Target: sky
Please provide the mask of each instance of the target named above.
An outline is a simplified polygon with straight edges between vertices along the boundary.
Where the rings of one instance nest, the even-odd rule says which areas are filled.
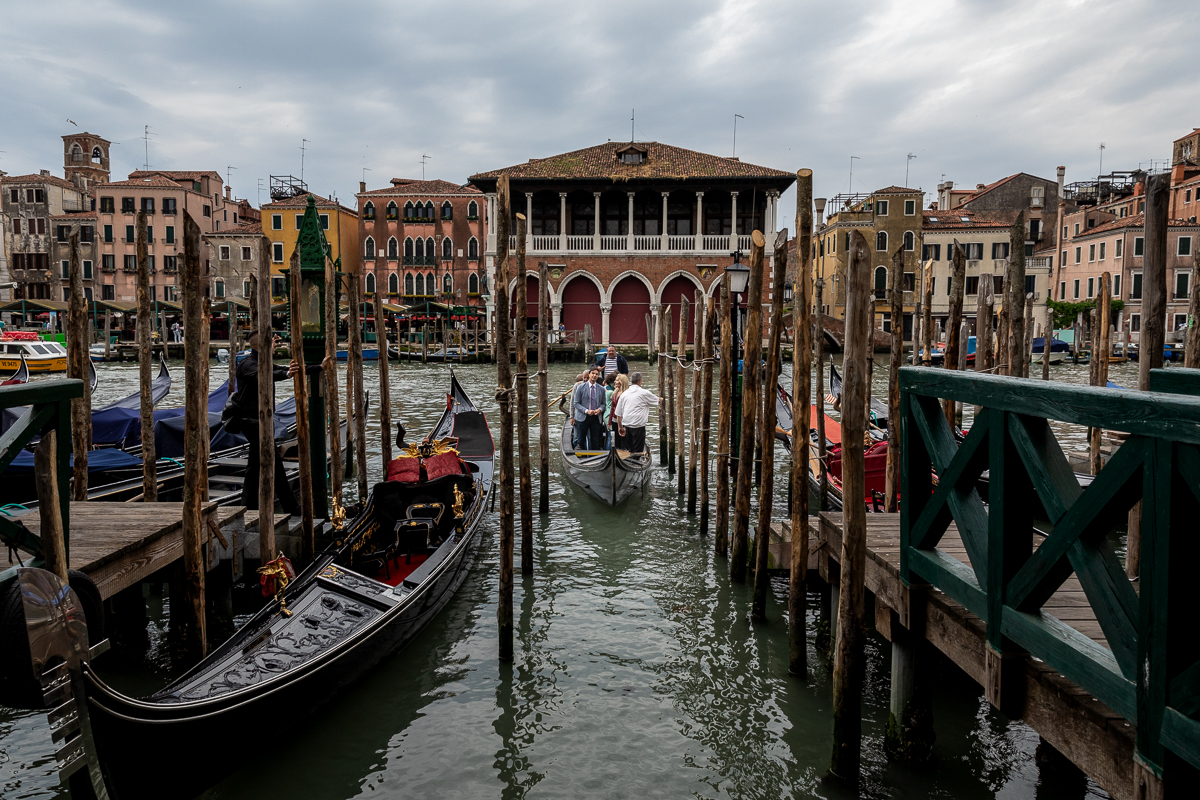
[[[1172,141],[1200,125],[1200,62],[1193,31],[1200,30],[1200,2],[1140,0],[737,2],[716,1],[497,2],[81,2],[0,5],[0,169],[15,175],[46,169],[62,175],[62,135],[85,128],[112,141],[113,180],[142,167],[217,171],[255,205],[268,200],[268,175],[302,173],[311,190],[352,204],[360,180],[377,189],[393,177],[422,177],[437,178],[464,184],[471,174],[632,136],[725,156],[736,153],[741,160],[785,170],[813,169],[816,197],[905,184],[926,189],[928,204],[942,179],[967,187],[1023,171],[1053,180],[1056,166],[1065,165],[1068,184],[1106,171],[1146,168],[1170,158]],[[781,227],[794,209],[793,190],[782,201]]]

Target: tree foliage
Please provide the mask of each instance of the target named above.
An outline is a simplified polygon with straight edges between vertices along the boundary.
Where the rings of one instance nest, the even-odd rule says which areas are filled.
[[[1076,320],[1081,313],[1086,315],[1095,307],[1096,303],[1095,299],[1077,302],[1056,301],[1051,299],[1047,301],[1047,305],[1054,313],[1053,324],[1055,329],[1069,328]],[[1110,307],[1110,311],[1114,314],[1124,309],[1124,301],[1118,298],[1112,298]]]

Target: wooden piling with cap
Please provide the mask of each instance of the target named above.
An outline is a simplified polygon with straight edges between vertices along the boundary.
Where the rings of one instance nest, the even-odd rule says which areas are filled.
[[[743,365],[741,426],[738,458],[734,516],[734,528],[731,552],[730,571],[731,579],[742,583],[746,580],[749,519],[754,463],[756,414],[758,405],[762,339],[761,332],[763,268],[765,240],[761,232],[756,230],[751,236],[750,275],[747,291],[747,319]]]

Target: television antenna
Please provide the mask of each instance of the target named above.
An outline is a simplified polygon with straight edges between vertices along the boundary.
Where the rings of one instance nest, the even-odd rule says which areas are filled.
[[[227,172],[225,186],[230,187],[231,185],[231,177],[230,173],[238,168],[232,166],[227,166]]]
[[[431,157],[423,154],[421,157],[422,175],[422,181],[426,180],[425,179],[425,165],[427,160],[431,160]]]
[[[853,162],[855,160],[861,160],[861,158],[856,156],[850,156],[850,165],[849,186],[848,193],[852,195]]]
[[[304,163],[305,157],[306,145],[309,140],[302,138],[301,152],[301,172],[300,179],[303,183],[304,173]]]
[[[372,170],[369,168],[363,167],[362,170],[363,174],[362,181],[365,186],[365,173]]]
[[[257,196],[258,204],[261,208],[261,193],[263,189],[263,180],[261,177],[257,179]]]
[[[144,126],[144,134],[143,136],[145,151],[144,171],[149,169],[148,156],[148,149],[150,137],[158,135],[157,133],[150,131],[148,124]]]
[[[734,113],[733,118],[733,151],[732,156],[736,158],[736,137],[737,121],[740,117],[740,119],[745,119],[742,115]]]
[[[917,157],[914,153],[911,152],[907,154],[906,161],[906,167],[905,188],[909,187],[908,186],[909,172],[909,166],[911,161]]]
[[[1098,178],[1103,175],[1103,154],[1106,147],[1105,143],[1101,142],[1099,145],[1100,156],[1099,161],[1099,167]]]

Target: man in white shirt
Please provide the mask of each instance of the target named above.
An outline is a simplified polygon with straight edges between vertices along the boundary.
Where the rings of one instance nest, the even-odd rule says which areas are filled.
[[[661,399],[641,386],[642,376],[640,372],[635,372],[630,376],[631,386],[622,393],[612,414],[618,425],[618,432],[624,442],[626,449],[633,453],[642,453],[646,450],[645,432],[649,411],[652,407],[657,408]]]

